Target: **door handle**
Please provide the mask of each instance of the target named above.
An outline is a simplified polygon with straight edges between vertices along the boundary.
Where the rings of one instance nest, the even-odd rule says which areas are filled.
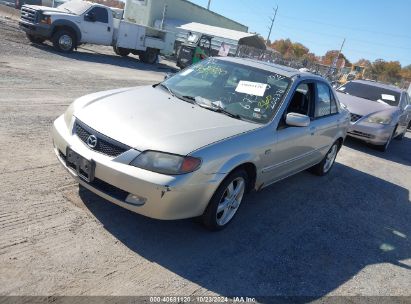
[[[111,29],[108,25],[107,30],[109,33]]]

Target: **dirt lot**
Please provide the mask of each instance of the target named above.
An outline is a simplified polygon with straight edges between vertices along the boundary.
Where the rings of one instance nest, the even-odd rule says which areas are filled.
[[[411,295],[411,133],[402,142],[394,141],[388,153],[381,153],[349,139],[339,155],[333,171],[327,177],[319,178],[304,172],[274,185],[259,193],[250,193],[234,222],[223,232],[209,233],[191,220],[167,222],[151,220],[124,210],[78,187],[58,163],[53,153],[50,132],[52,121],[63,112],[72,100],[89,92],[158,82],[174,66],[168,61],[150,67],[133,58],[121,58],[114,55],[109,47],[88,47],[70,55],[57,54],[47,45],[31,46],[12,20],[0,18],[0,295],[205,295],[217,294],[229,296],[304,295],[319,297],[330,295]]]

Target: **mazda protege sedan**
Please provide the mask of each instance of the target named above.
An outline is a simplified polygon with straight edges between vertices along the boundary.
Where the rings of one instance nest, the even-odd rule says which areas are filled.
[[[205,226],[213,230],[221,229],[230,223],[240,206],[246,193],[252,190],[259,190],[277,181],[309,168],[318,175],[325,175],[331,170],[338,152],[345,138],[349,121],[349,112],[341,108],[335,92],[323,78],[286,67],[240,58],[210,58],[186,69],[156,85],[112,90],[83,96],[72,103],[64,114],[54,121],[53,134],[54,148],[58,158],[71,175],[75,177],[81,185],[100,196],[118,205],[140,214],[153,218],[167,220],[200,217]]]

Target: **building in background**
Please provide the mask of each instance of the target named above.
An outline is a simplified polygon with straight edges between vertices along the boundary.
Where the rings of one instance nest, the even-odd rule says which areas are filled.
[[[147,26],[158,27],[162,24],[164,29],[171,30],[175,29],[179,26],[191,22],[195,22],[224,28],[244,32],[248,32],[248,27],[239,23],[186,0],[126,0],[124,19],[134,23],[136,23]],[[169,26],[164,26],[165,24]]]

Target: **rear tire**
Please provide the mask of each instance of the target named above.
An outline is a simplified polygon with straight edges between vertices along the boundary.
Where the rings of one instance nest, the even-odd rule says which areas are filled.
[[[30,42],[35,44],[39,44],[43,43],[46,39],[32,35],[28,34],[26,34],[26,36]]]
[[[159,54],[159,50],[151,48],[147,48],[145,52],[144,52],[139,56],[142,62],[150,64],[154,64],[157,60],[157,58]]]
[[[76,44],[76,40],[75,36],[72,32],[68,30],[63,29],[55,32],[52,37],[52,42],[55,49],[59,52],[67,53],[72,52]]]
[[[129,49],[113,46],[113,49],[116,54],[123,57],[127,57],[130,53],[130,50]]]
[[[217,189],[211,199],[204,213],[201,218],[204,225],[207,229],[214,231],[223,229],[231,222],[239,208],[243,199],[243,197],[246,192],[249,181],[249,177],[245,171],[241,169],[237,169],[227,176]]]
[[[310,172],[314,174],[319,176],[323,176],[329,173],[331,170],[335,162],[336,157],[341,146],[341,143],[337,140],[331,147],[321,162],[314,166],[309,169]]]

